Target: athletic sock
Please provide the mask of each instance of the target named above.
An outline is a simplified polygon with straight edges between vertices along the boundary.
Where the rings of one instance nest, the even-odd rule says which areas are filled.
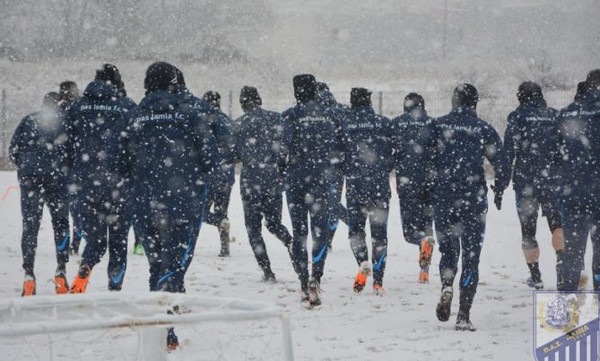
[[[64,276],[66,273],[66,264],[62,263],[59,263],[57,267],[55,273],[56,276],[60,275]]]
[[[459,305],[459,311],[468,321],[470,314],[470,310],[472,306],[474,298],[476,292],[474,287],[470,287],[466,288],[460,288]]]
[[[557,282],[557,289],[562,290],[564,285],[564,259],[565,253],[564,255],[564,250],[557,250],[556,253],[557,260],[556,264]]]
[[[537,262],[533,262],[535,263],[527,263],[528,268],[529,267],[531,274],[532,280],[534,283],[538,283],[542,281],[541,278],[541,273],[539,269],[539,263]]]

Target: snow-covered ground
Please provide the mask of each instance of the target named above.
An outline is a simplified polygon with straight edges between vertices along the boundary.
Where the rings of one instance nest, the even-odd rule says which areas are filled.
[[[521,253],[520,234],[512,190],[506,192],[503,211],[499,212],[491,205],[480,268],[480,284],[471,316],[478,331],[474,333],[453,331],[458,298],[454,301],[452,319],[446,323],[437,322],[435,311],[440,289],[437,267],[440,253],[434,253],[431,285],[417,284],[417,249],[403,240],[396,196],[392,201],[389,230],[389,256],[384,284],[387,294],[383,297],[375,297],[369,288],[361,294],[355,294],[351,287],[357,268],[347,240],[347,228],[342,225],[334,241],[334,249],[327,259],[324,279],[322,283],[324,304],[320,310],[307,310],[299,307],[298,282],[284,247],[265,230],[264,234],[273,269],[279,281],[275,286],[259,282],[261,275],[248,243],[244,227],[239,188],[236,182],[230,207],[232,234],[237,240],[231,247],[232,256],[228,259],[218,259],[219,242],[217,229],[206,226],[202,228],[194,258],[186,279],[187,293],[267,301],[277,304],[291,320],[295,360],[501,360],[533,360],[532,345],[532,291],[523,284],[528,272]],[[127,332],[109,332],[82,339],[77,335],[42,339],[40,345],[21,338],[0,339],[1,360],[50,360],[47,344],[53,343],[55,360],[84,360],[127,359],[116,356],[107,357],[104,351],[117,347],[117,355],[136,348],[137,338],[124,338]],[[20,297],[22,280],[20,243],[21,221],[18,189],[5,194],[7,188],[17,185],[16,172],[0,172],[0,196],[6,196],[0,202],[0,298]],[[45,212],[40,235],[36,262],[37,294],[50,296],[54,289],[51,279],[56,266],[49,215]],[[210,328],[180,333],[182,349],[169,355],[171,360],[209,360],[222,359],[215,353],[203,352],[203,332],[216,333]],[[229,329],[234,333],[220,335],[234,347],[255,352],[256,335],[267,332],[270,326],[250,326],[241,324]],[[555,261],[545,220],[538,221],[538,237],[541,247],[541,269],[546,286],[555,285],[554,265]],[[129,292],[146,292],[148,272],[145,257],[131,255],[123,290]],[[88,293],[105,292],[107,282],[106,258],[94,269]],[[75,274],[79,258],[74,256],[68,266],[69,280]],[[92,341],[106,346],[91,352],[85,352]],[[248,355],[246,359],[277,359],[272,355]],[[276,352],[279,338],[276,326],[272,331]],[[284,222],[289,227],[289,216],[284,210]]]

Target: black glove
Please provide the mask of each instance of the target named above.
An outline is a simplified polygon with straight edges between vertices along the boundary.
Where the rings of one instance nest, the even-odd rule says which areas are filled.
[[[277,168],[279,179],[279,183],[282,185],[284,185],[287,177],[287,164],[283,163],[279,163],[277,164]]]
[[[494,197],[494,202],[498,210],[501,210],[502,204],[503,191],[499,189],[494,185],[492,185],[491,188],[493,191],[495,196]]]

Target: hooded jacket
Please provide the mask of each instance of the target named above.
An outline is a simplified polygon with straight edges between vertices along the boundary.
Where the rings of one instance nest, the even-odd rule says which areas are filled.
[[[235,131],[235,158],[242,163],[241,178],[241,183],[266,189],[280,186],[280,177],[277,166],[278,155],[280,150],[280,143],[281,127],[279,121],[279,114],[271,111],[265,110],[258,106],[239,117],[235,122],[236,126]]]
[[[600,176],[600,95],[598,91],[587,91],[578,102],[572,103],[561,111],[559,115],[559,146],[560,154],[557,158],[559,165],[554,173],[560,180],[560,197],[564,202],[579,204],[586,207],[591,203],[597,205],[600,200],[600,184],[598,180]]]
[[[420,185],[425,178],[414,176],[423,172],[423,169],[419,163],[422,151],[422,147],[418,143],[424,129],[430,125],[432,121],[424,109],[417,107],[413,108],[405,108],[405,113],[393,119],[392,122],[394,126],[394,136],[393,140],[396,151],[395,156],[395,165],[397,177],[397,185],[416,184],[418,178]]]
[[[209,126],[202,118],[198,111],[189,105],[185,97],[165,90],[156,90],[148,94],[130,116],[130,123],[122,142],[123,151],[119,162],[121,175],[132,180],[134,192],[133,202],[134,208],[142,212],[153,210],[167,212],[177,218],[185,218],[199,214],[202,206],[202,186],[211,183],[211,178],[215,167],[220,161],[215,141]]]
[[[66,174],[65,147],[66,139],[62,122],[62,113],[57,106],[55,110],[47,109],[31,114],[22,119],[15,131],[12,138],[9,149],[9,155],[11,160],[17,165],[19,177],[49,174],[54,174],[57,176],[62,176]]]
[[[344,163],[344,153],[347,148],[347,131],[345,127],[345,123],[334,109],[326,106],[316,100],[310,100],[298,104],[282,113],[280,119],[282,126],[282,146],[279,163],[280,170],[286,169],[288,177],[299,177],[303,178],[310,175],[316,175],[320,177],[331,172],[332,167]]]
[[[346,157],[347,161],[345,166],[348,191],[349,197],[359,197],[369,199],[381,199],[388,200],[391,196],[389,175],[393,167],[393,149],[392,138],[394,134],[393,125],[389,119],[376,114],[371,106],[359,106],[352,109],[347,121],[348,136],[349,140]]]
[[[480,197],[484,195],[480,193],[481,188],[487,189],[484,168],[484,160],[488,159],[494,168],[495,176],[495,186],[502,191],[507,187],[510,180],[508,161],[499,136],[492,126],[478,118],[474,109],[466,107],[459,107],[452,110],[448,115],[435,119],[425,130],[419,143],[424,149],[424,160],[423,169],[429,165],[433,174],[432,185],[433,193],[442,192],[452,189],[474,197]]]
[[[127,127],[129,112],[136,106],[128,97],[119,97],[117,87],[101,80],[94,80],[86,88],[83,96],[79,98],[72,104],[67,113],[64,121],[67,137],[67,160],[71,176],[77,192],[83,192],[90,200],[102,202],[113,193],[114,188],[121,180],[116,171],[116,159],[120,151],[120,139]]]
[[[522,189],[527,186],[538,187],[547,187],[553,182],[550,178],[550,169],[557,156],[558,148],[557,144],[558,132],[558,113],[555,109],[548,107],[544,100],[539,98],[526,101],[508,116],[507,127],[504,137],[504,145],[507,152],[510,169],[512,176],[514,189]]]

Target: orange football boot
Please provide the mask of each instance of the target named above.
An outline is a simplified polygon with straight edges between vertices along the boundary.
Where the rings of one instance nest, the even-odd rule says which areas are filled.
[[[87,265],[82,265],[79,270],[78,273],[72,282],[71,286],[68,292],[72,294],[77,293],[85,293],[88,282],[91,275],[91,270]]]
[[[361,263],[359,270],[356,276],[353,284],[353,288],[356,293],[360,293],[364,288],[367,282],[367,278],[370,273],[370,268],[368,262],[367,263],[366,261]]]
[[[67,294],[69,291],[69,286],[66,279],[65,275],[61,274],[62,275],[56,275],[54,279],[55,289],[55,293],[58,294]]]
[[[36,293],[36,283],[35,278],[34,278],[30,276],[26,276],[24,281],[23,284],[22,297],[31,296],[35,295]]]

